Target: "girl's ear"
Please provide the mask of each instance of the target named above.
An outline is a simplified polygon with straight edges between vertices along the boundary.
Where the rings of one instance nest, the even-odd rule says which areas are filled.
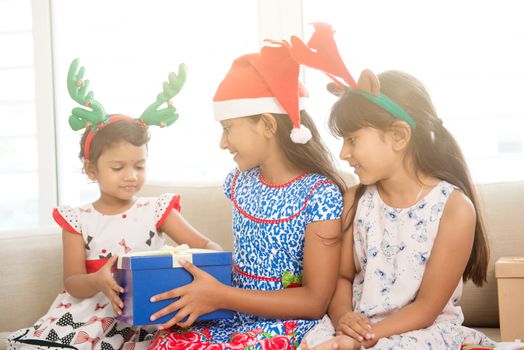
[[[269,113],[263,113],[261,116],[260,120],[263,124],[264,128],[264,136],[268,137],[269,138],[274,136],[277,130],[277,122],[274,115],[273,115]]]
[[[90,180],[95,181],[96,181],[97,177],[97,169],[95,165],[93,164],[88,160],[84,160],[84,170]]]
[[[406,122],[398,120],[393,122],[388,131],[391,136],[393,144],[393,149],[396,151],[402,151],[406,149],[409,144],[412,134],[412,130],[410,126]]]

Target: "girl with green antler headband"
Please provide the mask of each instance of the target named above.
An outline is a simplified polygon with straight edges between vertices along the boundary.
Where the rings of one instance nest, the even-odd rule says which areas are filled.
[[[114,318],[122,313],[123,303],[119,296],[123,290],[112,277],[111,268],[118,256],[131,252],[158,250],[164,245],[164,233],[179,244],[186,244],[191,247],[221,250],[219,246],[201,234],[180,216],[180,196],[176,194],[164,194],[155,198],[145,198],[136,196],[145,181],[149,125],[170,126],[178,119],[178,114],[169,101],[180,92],[186,79],[187,68],[184,64],[180,64],[178,74],[170,73],[162,91],[138,119],[122,115],[107,115],[101,103],[95,100],[93,92],[89,90],[89,81],[84,79],[85,68],[79,66],[79,60],[75,59],[71,64],[68,75],[68,90],[72,98],[83,107],[74,108],[68,122],[73,130],[85,129],[81,142],[80,156],[87,176],[99,186],[100,196],[95,202],[75,207],[64,205],[54,209],[53,217],[63,231],[64,281],[65,290],[58,295],[48,312],[30,328],[19,330],[7,338],[12,349],[41,348],[90,350],[95,349],[120,349],[125,345],[134,348],[134,343],[148,339],[157,327],[130,327]]]
[[[145,110],[140,118],[136,119],[121,115],[116,115],[108,116],[100,102],[95,100],[93,92],[88,90],[89,86],[89,80],[83,80],[85,71],[84,67],[79,67],[79,59],[75,59],[71,64],[69,69],[67,81],[68,91],[71,97],[78,103],[88,109],[77,107],[72,110],[72,114],[69,118],[69,123],[72,129],[76,131],[85,128],[86,132],[84,138],[82,159],[89,160],[89,155],[90,145],[95,135],[99,130],[107,125],[119,120],[123,120],[134,121],[145,127],[149,125],[156,125],[162,127],[171,126],[178,118],[178,114],[175,107],[171,104],[171,99],[179,93],[183,86],[186,80],[187,68],[185,64],[180,64],[178,74],[171,72],[168,77],[168,81],[163,83],[163,90],[157,97],[156,101]],[[168,106],[162,109],[158,109],[164,102]]]

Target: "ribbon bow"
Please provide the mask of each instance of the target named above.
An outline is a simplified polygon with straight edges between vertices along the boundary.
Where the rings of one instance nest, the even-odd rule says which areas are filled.
[[[127,246],[125,241],[123,238],[118,244],[122,246],[124,249],[125,253],[129,253],[127,252],[131,251],[131,248]]]
[[[110,344],[106,342],[102,341],[101,344],[101,350],[115,350],[115,348]],[[130,343],[133,344],[134,347],[134,343]],[[125,346],[124,347],[125,349]]]
[[[135,348],[135,344],[137,343],[132,342],[128,342],[124,344],[123,349],[124,350],[134,350]]]
[[[107,303],[102,305],[101,306],[98,302],[95,307],[95,311],[97,311],[101,309],[103,309],[110,303]]]
[[[59,343],[70,345],[71,342],[75,334],[75,332],[71,332],[71,333],[61,338],[58,335],[55,330],[51,329],[49,333],[46,338],[46,340],[54,342],[61,342]]]
[[[146,244],[149,246],[151,246],[152,240],[155,235],[155,232],[151,231],[149,231],[149,236],[150,238],[146,240]]]
[[[96,316],[92,316],[85,324],[86,326],[98,322],[100,322],[102,328],[104,332],[108,329],[114,320],[112,317],[107,317],[101,318]]]
[[[135,341],[139,342],[147,340],[152,340],[154,335],[154,333],[150,333],[145,330],[142,327],[138,333],[137,340]],[[135,344],[137,343],[132,343]]]
[[[91,343],[91,347],[93,350],[96,344],[100,339],[99,337],[93,338],[89,337],[89,336],[86,332],[82,331],[80,331],[74,343],[75,345],[78,344],[87,343],[85,342]]]
[[[76,329],[84,325],[84,322],[77,322],[79,323],[74,322],[73,318],[71,313],[67,312],[69,313],[65,313],[58,321],[57,324],[64,327],[67,326],[72,326],[73,329]]]
[[[70,303],[60,303],[55,307],[59,308],[64,307],[66,309],[70,308],[73,305]]]
[[[130,327],[124,327],[118,331],[117,324],[118,323],[114,323],[113,327],[111,329],[106,335],[108,337],[112,337],[119,334],[123,337],[125,343],[126,342],[135,334],[135,331]]]
[[[86,250],[90,250],[90,246],[89,246],[92,240],[93,240],[93,236],[87,235],[87,242],[85,244],[85,248]]]
[[[42,327],[35,329],[34,333],[33,331],[33,336],[38,337],[40,337],[43,333],[48,327],[49,326],[44,326],[46,327]]]

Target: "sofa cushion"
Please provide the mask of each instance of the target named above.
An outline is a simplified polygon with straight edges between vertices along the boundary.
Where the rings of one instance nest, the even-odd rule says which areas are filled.
[[[62,252],[62,240],[60,227],[41,228],[38,232],[17,232],[0,235],[0,278],[2,285],[0,292],[1,309],[0,316],[0,332],[13,331],[31,325],[47,312],[52,302],[63,287]]]
[[[218,183],[213,183],[201,185],[177,185],[155,182],[143,186],[140,196],[157,196],[163,193],[176,193],[180,194],[181,200],[181,214],[186,220],[200,232],[221,245],[224,250],[232,251],[232,214],[231,203],[223,193],[222,185]]]

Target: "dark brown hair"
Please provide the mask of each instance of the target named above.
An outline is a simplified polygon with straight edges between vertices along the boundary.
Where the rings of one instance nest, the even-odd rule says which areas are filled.
[[[275,117],[277,125],[276,138],[288,160],[301,169],[309,173],[316,173],[324,176],[334,182],[339,188],[342,193],[346,190],[346,186],[339,172],[336,168],[334,158],[324,144],[312,119],[306,111],[300,111],[301,120],[301,124],[305,126],[311,131],[312,137],[306,144],[299,144],[295,143],[291,140],[290,135],[293,125],[288,115],[272,113]],[[261,115],[257,115],[250,118],[253,121],[258,121]]]
[[[470,279],[477,285],[481,286],[486,280],[487,271],[489,260],[489,252],[487,239],[477,196],[468,168],[459,145],[447,129],[442,125],[442,121],[438,116],[428,93],[422,83],[412,76],[401,71],[387,71],[379,75],[379,79],[381,86],[381,92],[402,107],[416,122],[416,128],[412,129],[411,138],[406,154],[412,161],[417,172],[426,173],[457,186],[472,202],[476,211],[476,220],[474,240],[472,251],[463,275],[463,281]],[[335,104],[332,109],[329,121],[329,127],[333,134],[340,137],[364,127],[370,127],[385,131],[391,127],[393,122],[397,120],[390,113],[361,96],[347,90]],[[357,204],[365,189],[365,185],[359,185],[356,192],[355,198],[348,213],[352,213],[345,219],[346,226],[345,231],[353,224]]]
[[[118,120],[108,124],[98,130],[92,140],[90,146],[89,155],[88,159],[90,163],[95,164],[103,151],[114,145],[124,141],[136,146],[148,145],[147,144],[150,138],[149,131],[145,125],[134,119],[127,120]],[[90,129],[86,129],[80,141],[80,150],[79,157],[83,162],[85,157],[84,153],[85,141],[89,133]]]

